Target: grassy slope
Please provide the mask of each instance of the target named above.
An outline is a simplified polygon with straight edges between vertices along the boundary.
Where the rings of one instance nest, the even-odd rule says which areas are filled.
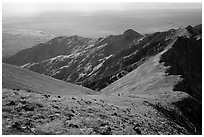
[[[179,82],[179,76],[166,76],[165,74],[167,67],[166,67],[161,63],[159,63],[160,58],[162,54],[168,50],[173,45],[177,38],[175,37],[174,37],[165,50],[147,60],[146,62],[122,78],[116,81],[107,87],[102,90],[102,94],[108,94],[108,95],[112,94],[118,95],[116,94],[127,95],[152,95],[157,96],[159,91],[158,89],[161,88],[165,90],[172,90],[174,85],[178,82]],[[179,34],[174,34],[177,35]]]
[[[2,84],[3,88],[16,89],[24,89],[37,92],[48,94],[63,95],[77,95],[90,94],[94,94],[94,91],[91,90],[83,87],[68,83],[43,75],[15,66],[14,65],[2,64]]]
[[[13,90],[3,89],[2,108],[2,133],[5,134],[39,134],[69,134],[82,134],[117,135],[126,134],[124,135],[133,134],[189,134],[184,128],[180,126],[173,120],[168,118],[155,108],[155,106],[145,99],[138,97],[134,98],[132,97],[99,95],[67,96],[53,96],[55,95],[48,96],[22,90],[18,91]]]
[[[201,113],[202,107],[197,100],[188,94],[184,92],[178,91],[174,91],[175,85],[179,83],[182,79],[179,75],[169,75],[165,71],[169,68],[163,65],[165,64],[160,62],[161,55],[170,49],[174,43],[176,39],[174,39],[164,51],[153,57],[133,71],[102,90],[102,94],[111,95],[129,96],[138,97],[143,97],[147,100],[153,104],[158,104],[162,105],[154,107],[171,119],[176,119],[176,122],[181,126],[185,128],[192,134],[201,134],[202,125],[201,121],[202,118]],[[180,32],[175,35],[182,35],[185,30]],[[188,121],[184,120],[188,118]],[[180,113],[182,115],[177,115]]]

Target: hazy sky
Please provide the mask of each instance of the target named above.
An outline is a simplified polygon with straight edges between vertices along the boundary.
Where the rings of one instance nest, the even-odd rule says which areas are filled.
[[[188,25],[196,25],[202,23],[202,7],[201,3],[3,3],[2,6],[3,30],[10,29],[23,29],[40,30],[57,35],[77,35],[89,37],[97,37],[104,36],[112,34],[119,34],[130,28],[131,28],[143,34],[158,31],[167,30],[171,28],[187,26]]]

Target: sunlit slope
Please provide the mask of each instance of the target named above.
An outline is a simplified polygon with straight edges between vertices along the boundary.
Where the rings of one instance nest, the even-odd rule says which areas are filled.
[[[92,94],[95,92],[91,90],[80,86],[79,86],[55,79],[47,76],[36,73],[26,69],[21,68],[17,66],[5,64],[3,62],[2,67],[2,84],[3,88],[16,89],[26,89],[31,91],[49,94],[62,95],[79,95]]]

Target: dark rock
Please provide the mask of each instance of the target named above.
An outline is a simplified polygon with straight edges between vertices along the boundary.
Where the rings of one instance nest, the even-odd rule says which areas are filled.
[[[105,123],[101,123],[100,126],[103,127],[109,124],[107,123],[109,122],[103,122]]]
[[[46,94],[45,94],[43,95],[45,98],[49,98],[51,96]]]
[[[37,120],[41,119],[45,119],[45,116],[41,115],[34,115],[32,118],[32,119]]]
[[[81,105],[81,102],[79,101],[76,102]]]
[[[56,117],[56,115],[50,115],[48,116],[50,120],[54,120]]]
[[[59,107],[55,105],[52,105],[52,107],[56,108],[54,109],[59,109]]]
[[[68,125],[69,127],[74,128],[79,128],[79,126],[75,124],[72,124],[72,123]]]
[[[93,102],[89,101],[85,101],[85,104],[91,104]]]
[[[13,106],[11,105],[15,105],[17,104],[13,101],[10,101],[7,105]]]
[[[96,134],[107,135],[111,135],[112,133],[112,129],[109,127],[104,127],[106,128],[102,127],[104,128],[97,127],[94,127],[93,130]]]
[[[102,131],[102,135],[111,135],[111,131],[112,131],[110,127],[108,127],[108,129],[107,127],[103,133]]]
[[[90,113],[94,113],[95,112],[94,109],[90,108],[88,108],[87,112]]]
[[[69,121],[70,119],[71,121],[71,119],[74,115],[75,114],[67,113],[65,115]]]
[[[44,106],[42,104],[36,103],[36,106],[42,108]]]
[[[21,99],[26,99],[26,97],[21,96]]]
[[[28,103],[28,102],[24,100],[22,101],[21,99],[20,103],[24,104]]]
[[[17,130],[18,130],[22,131],[21,124],[21,123],[16,121],[16,122],[13,123],[11,127]]]
[[[24,109],[26,111],[34,111],[34,106],[31,104],[29,104],[22,107],[22,109]]]
[[[15,95],[19,95],[19,93],[18,92],[14,92]],[[15,89],[14,88],[14,90],[15,90]]]
[[[105,102],[103,100],[99,100],[103,103]]]
[[[117,116],[119,115],[115,112],[111,115],[113,116]]]
[[[76,112],[72,109],[71,108],[72,113],[74,113]]]
[[[141,135],[142,134],[141,131],[137,126],[137,125],[133,127],[133,129],[136,133]]]

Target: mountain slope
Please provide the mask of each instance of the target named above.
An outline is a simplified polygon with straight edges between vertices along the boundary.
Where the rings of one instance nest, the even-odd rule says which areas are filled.
[[[165,50],[156,55],[150,58],[143,64],[139,66],[139,67],[120,79],[116,81],[107,87],[101,90],[101,94],[111,95],[125,96],[129,96],[135,98],[139,97],[148,98],[148,101],[155,105],[159,103],[160,107],[155,107],[168,117],[177,120],[176,122],[181,126],[185,128],[192,134],[201,134],[202,130],[202,104],[201,100],[202,96],[202,82],[201,78],[202,74],[201,68],[201,60],[202,55],[201,50],[202,44],[202,39],[198,39],[196,35],[188,32],[188,29],[182,29],[178,30],[173,39],[165,49]]]
[[[147,58],[153,54],[151,52],[157,49],[162,50],[169,41],[169,37],[173,34],[175,30],[171,30],[164,32],[159,32],[143,36],[134,31],[130,29],[119,35],[111,35],[105,38],[96,40],[93,44],[84,46],[83,50],[76,51],[73,45],[73,52],[67,55],[60,55],[40,62],[32,63],[26,63],[23,67],[39,73],[51,76],[58,79],[73,83],[79,84],[90,88],[95,90],[99,90],[103,88],[114,81],[118,79],[116,75],[122,76],[126,74],[130,71],[134,69],[143,62]],[[25,51],[30,57],[26,57],[22,54],[26,59],[33,58],[32,54]],[[47,48],[48,44],[41,47]],[[17,55],[12,58],[17,58]],[[52,40],[51,43],[56,40]],[[83,47],[83,45],[80,46]]]
[[[93,39],[83,38],[78,36],[66,37],[58,37],[51,40],[44,44],[40,44],[30,49],[23,50],[12,57],[3,59],[3,63],[4,62],[11,64],[20,65],[24,64],[23,67],[27,68],[33,71],[43,74],[48,75],[61,80],[82,85],[85,85],[90,82],[95,80],[100,77],[104,77],[108,76],[112,74],[116,71],[120,69],[120,64],[114,61],[117,59],[123,60],[121,54],[123,50],[128,49],[132,47],[140,48],[144,45],[141,44],[135,47],[135,45],[141,41],[144,37],[131,29],[130,29],[119,35],[111,35],[105,38]],[[149,37],[144,39],[147,41],[147,39],[153,39],[150,35]],[[159,35],[158,33],[154,35]],[[119,56],[116,55],[119,54]]]
[[[16,89],[24,89],[36,92],[38,92],[46,94],[65,95],[77,95],[90,94],[94,94],[94,91],[91,90],[83,87],[67,83],[67,82],[62,81],[54,79],[50,77],[39,74],[26,69],[21,68],[16,66],[5,64],[3,62],[2,67],[2,84],[3,88]]]
[[[58,55],[66,55],[72,53],[70,52],[75,52],[73,53],[77,54],[78,50],[82,50],[85,48],[81,46],[87,46],[93,42],[93,39],[79,37],[77,36],[70,37],[62,36],[63,37],[58,37],[51,40],[45,43],[41,43],[31,48],[26,49],[19,52],[16,55],[6,58],[3,59],[3,62],[16,65],[22,65],[27,63],[30,62],[30,63],[37,62],[54,57]],[[80,46],[78,46],[79,44]]]
[[[179,37],[178,39],[170,50],[164,54],[162,56],[160,61],[165,63],[164,64],[164,65],[168,66],[172,66],[167,70],[167,73],[169,73],[169,75],[181,75],[183,79],[184,80],[175,86],[175,90],[180,90],[188,93],[198,100],[200,102],[202,102],[202,39],[197,37],[192,37],[188,38],[184,37]]]
[[[92,89],[96,90],[100,90],[106,86],[129,72],[134,69],[142,63],[147,58],[155,53],[154,50],[161,50],[165,47],[168,42],[170,37],[174,32],[176,30],[171,30],[164,32],[159,32],[151,34],[144,36],[138,35],[138,33],[131,30],[126,30],[122,35],[118,35],[114,36],[112,35],[105,38],[101,40],[90,48],[81,52],[78,56],[74,56],[74,54],[66,55],[61,55],[41,62],[24,64],[26,65],[22,66],[36,72],[51,76],[55,78],[63,80],[69,82],[79,84]]]
[[[99,39],[84,38],[79,36],[70,36],[72,37],[63,36],[57,37],[51,40],[46,43],[41,43],[31,48],[23,50],[19,52],[15,55],[11,57],[3,59],[3,62],[16,65],[23,65],[27,63],[35,63],[48,59],[61,55],[72,55],[76,57],[77,57],[91,50],[89,49],[97,50],[92,48],[94,47],[98,47],[99,49],[105,46],[105,51],[106,49],[105,55],[109,55],[122,49],[126,48],[125,45],[127,45],[136,38],[139,38],[143,36],[140,34],[130,29],[127,31],[123,33],[125,34],[119,35],[111,35],[104,39],[99,38]],[[93,54],[89,52],[88,54]]]
[[[87,87],[91,89],[99,91],[115,81],[119,79],[130,72],[135,69],[142,64],[147,60],[153,56],[160,52],[171,42],[173,38],[179,36],[177,33],[182,30],[181,36],[186,34],[186,37],[190,37],[192,35],[197,37],[197,39],[201,38],[201,33],[200,29],[201,25],[193,27],[189,26],[183,29],[173,29],[163,32],[157,32],[152,34],[148,34],[143,36],[131,29],[127,30],[123,34],[119,35],[111,35],[107,37],[103,38],[95,39],[90,39],[82,38],[78,36],[68,37],[58,37],[50,41],[43,45],[38,45],[30,49],[21,51],[17,55],[6,59],[2,61],[6,62],[15,63],[17,62],[21,64],[26,63],[22,67],[29,69],[33,71],[53,77],[58,79]]]

